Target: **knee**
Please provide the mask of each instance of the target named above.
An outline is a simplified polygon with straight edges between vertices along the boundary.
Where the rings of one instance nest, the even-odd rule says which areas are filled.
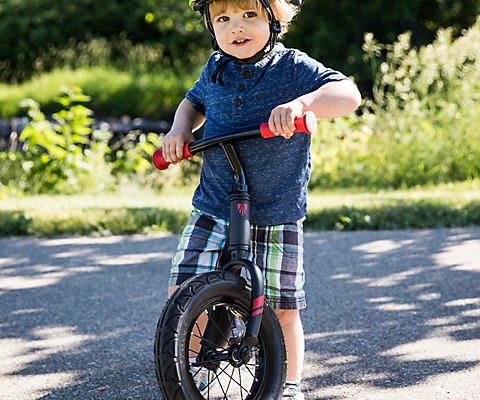
[[[280,322],[282,326],[288,326],[299,322],[300,320],[300,314],[299,310],[283,310],[277,309],[275,311]]]

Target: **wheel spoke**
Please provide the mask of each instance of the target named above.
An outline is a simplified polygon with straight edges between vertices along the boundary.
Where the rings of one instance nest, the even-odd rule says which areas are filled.
[[[278,398],[281,388],[278,384],[284,378],[285,354],[280,326],[272,308],[266,307],[260,328],[257,345],[254,347],[251,359],[244,362],[238,354],[238,348],[244,338],[248,321],[250,298],[244,282],[241,278],[225,272],[213,272],[205,276],[198,276],[169,300],[157,328],[155,354],[157,378],[165,398],[172,398],[178,393],[182,393],[185,398],[211,400],[246,400],[252,398]]]

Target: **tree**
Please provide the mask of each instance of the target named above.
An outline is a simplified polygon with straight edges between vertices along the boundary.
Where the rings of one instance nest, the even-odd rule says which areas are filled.
[[[362,47],[364,34],[371,31],[381,43],[393,43],[399,34],[408,31],[412,31],[412,44],[416,46],[427,44],[434,40],[438,29],[444,27],[452,27],[456,36],[473,24],[480,13],[480,0],[372,0],[364,2],[354,2],[347,0],[306,0],[298,17],[285,41],[286,45],[300,48],[326,64],[355,77],[363,92],[371,89],[372,78],[369,65],[364,64]]]
[[[200,15],[191,10],[186,0],[67,0],[0,0],[0,80],[24,80],[36,71],[47,70],[57,66],[55,58],[59,49],[68,49],[75,54],[81,42],[88,42],[100,38],[108,41],[113,50],[107,53],[112,62],[122,58],[125,47],[138,44],[153,47],[159,56],[152,61],[159,67],[173,68],[177,66],[200,65],[210,48],[210,38],[205,29]],[[452,27],[457,35],[464,29],[473,24],[480,11],[480,0],[371,0],[364,2],[354,2],[347,0],[305,0],[301,12],[284,41],[287,46],[298,47],[328,65],[341,70],[355,77],[363,91],[370,91],[372,78],[370,67],[363,62],[362,44],[365,32],[372,32],[381,43],[393,43],[398,35],[406,31],[412,31],[412,43],[417,46],[432,42],[438,29],[442,27]],[[74,56],[71,62],[75,67]]]

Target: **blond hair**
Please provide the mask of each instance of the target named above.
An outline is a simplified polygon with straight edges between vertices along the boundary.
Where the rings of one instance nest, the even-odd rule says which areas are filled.
[[[288,32],[289,25],[299,10],[299,7],[293,5],[285,0],[269,0],[270,6],[276,18],[280,23],[281,29],[280,38]],[[242,9],[253,9],[266,18],[268,18],[267,12],[259,0],[215,0],[209,3],[210,13],[212,16],[221,14],[226,11],[227,7],[233,3]]]

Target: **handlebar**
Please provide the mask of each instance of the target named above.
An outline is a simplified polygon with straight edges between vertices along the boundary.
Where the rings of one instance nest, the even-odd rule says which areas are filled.
[[[216,145],[220,143],[231,142],[238,140],[261,135],[264,138],[271,138],[276,136],[269,128],[268,123],[262,123],[258,131],[239,133],[240,134],[223,135],[206,139],[201,139],[195,142],[191,142],[185,143],[183,151],[184,157],[182,158],[190,158],[199,152]],[[303,132],[309,134],[313,134],[317,129],[317,120],[315,114],[309,111],[294,120],[295,128],[294,133]],[[153,153],[152,161],[155,167],[160,170],[165,170],[171,164],[164,159],[162,149],[158,149]]]
[[[171,164],[164,159],[162,149],[157,149],[154,153],[152,159],[152,161],[155,167],[159,170],[166,170]],[[183,153],[184,158],[189,158],[194,156],[196,154],[190,152],[189,148],[192,142],[188,142],[184,144]]]
[[[316,117],[314,113],[310,111],[308,111],[300,117],[295,118],[294,122],[295,128],[294,133],[303,132],[308,134],[312,134],[316,131],[317,127],[317,121]],[[270,130],[268,123],[262,123],[260,127],[260,133],[263,138],[269,138],[277,136]]]

